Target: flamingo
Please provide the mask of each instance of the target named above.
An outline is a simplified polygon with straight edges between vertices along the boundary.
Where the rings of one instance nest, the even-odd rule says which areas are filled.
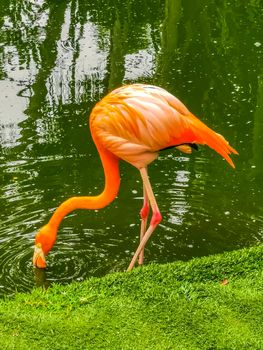
[[[157,86],[141,84],[133,84],[120,87],[111,92],[95,105],[90,116],[90,128],[92,137],[98,151],[104,171],[105,179],[105,188],[99,195],[74,197],[68,199],[61,204],[55,211],[47,224],[40,229],[35,238],[35,246],[33,258],[33,265],[39,268],[46,268],[46,256],[52,248],[56,240],[58,228],[63,218],[69,213],[77,209],[100,209],[112,202],[117,196],[120,184],[119,161],[123,160],[129,163],[139,170],[142,179],[143,189],[143,204],[140,214],[141,219],[140,242],[127,269],[132,270],[136,263],[142,266],[144,258],[144,249],[147,242],[162,219],[152,188],[147,171],[148,165],[156,159],[160,150],[174,147],[185,153],[192,153],[192,148],[196,148],[198,144],[206,144],[218,153],[234,168],[233,162],[229,156],[230,153],[238,154],[236,150],[230,146],[223,136],[215,132],[194,116],[180,100],[162,88]],[[150,208],[153,212],[147,229],[147,225]]]

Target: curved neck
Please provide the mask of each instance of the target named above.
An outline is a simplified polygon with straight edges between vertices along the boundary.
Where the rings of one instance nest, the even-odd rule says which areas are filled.
[[[52,227],[57,230],[63,218],[68,214],[73,211],[77,209],[99,209],[104,207],[113,201],[117,196],[120,184],[119,165],[119,159],[114,155],[110,152],[106,150],[101,147],[97,146],[98,152],[99,152],[104,171],[105,179],[105,185],[104,189],[100,195],[94,196],[90,196],[73,197],[68,199],[64,202],[56,209],[49,222]]]

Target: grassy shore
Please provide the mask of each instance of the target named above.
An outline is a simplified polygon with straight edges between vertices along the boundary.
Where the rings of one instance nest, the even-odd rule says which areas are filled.
[[[263,245],[214,256],[194,259],[188,262],[179,262],[163,265],[154,264],[139,268],[130,273],[116,273],[100,278],[92,278],[84,282],[63,286],[54,285],[46,291],[37,288],[30,294],[18,294],[13,300],[0,300],[0,349],[28,350],[33,349],[115,349],[136,349],[214,350],[218,349],[255,350],[263,349]]]

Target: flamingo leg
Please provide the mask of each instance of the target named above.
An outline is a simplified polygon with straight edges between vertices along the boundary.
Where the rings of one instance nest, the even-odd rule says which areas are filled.
[[[141,168],[140,171],[143,183],[144,186],[149,200],[152,211],[152,216],[149,227],[143,236],[137,249],[132,259],[128,268],[128,271],[132,270],[141,252],[144,248],[147,242],[157,226],[161,222],[162,218],[161,214],[158,207],[153,191],[150,183],[146,168]]]
[[[141,242],[145,234],[147,226],[147,222],[150,209],[149,202],[149,200],[145,186],[143,185],[143,198],[144,196],[143,202],[143,206],[140,212],[141,220],[140,240]],[[138,260],[139,265],[141,265],[143,264],[144,256],[144,248],[143,248],[140,253],[139,256],[139,262]]]

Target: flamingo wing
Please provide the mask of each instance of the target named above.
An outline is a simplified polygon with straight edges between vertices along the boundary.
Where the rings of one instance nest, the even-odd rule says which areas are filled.
[[[158,155],[159,150],[174,146],[186,145],[186,147],[180,147],[182,151],[189,151],[187,144],[206,144],[224,157],[233,168],[235,166],[229,156],[230,153],[237,153],[220,134],[216,133],[208,127],[197,118],[175,97],[162,88],[149,85],[137,84],[132,85],[124,86],[113,91],[101,100],[93,109],[90,120],[90,126],[93,138],[99,141],[102,146],[120,158],[139,168],[145,167],[155,159]]]

